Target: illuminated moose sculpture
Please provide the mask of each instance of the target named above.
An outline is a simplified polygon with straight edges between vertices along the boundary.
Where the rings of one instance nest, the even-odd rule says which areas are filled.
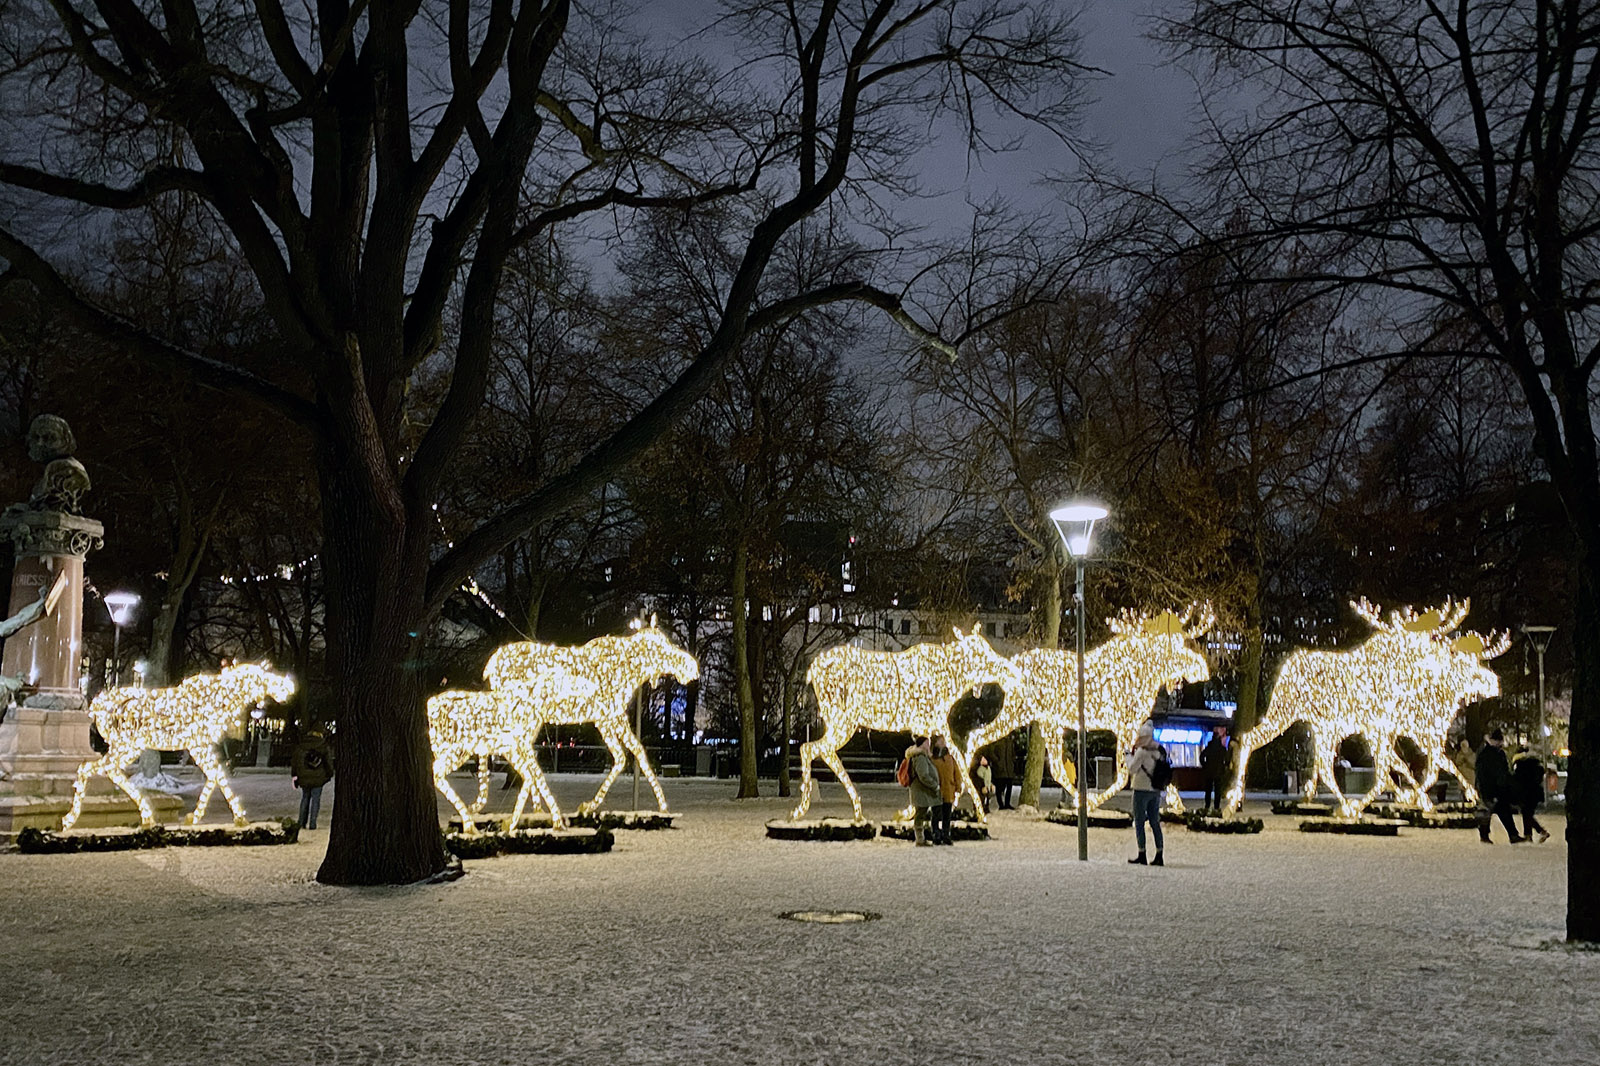
[[[837,752],[861,727],[950,737],[949,716],[953,704],[969,691],[977,695],[986,683],[997,683],[1009,691],[1019,682],[1014,665],[996,652],[975,628],[969,635],[956,628],[953,642],[921,643],[899,652],[874,651],[843,644],[818,653],[808,669],[807,679],[814,690],[825,726],[824,736],[802,745],[800,802],[791,815],[797,820],[805,815],[813,799],[813,761],[821,757],[849,794],[856,823],[865,820],[859,795]],[[951,740],[961,776],[961,790],[976,795],[967,767],[967,757]]]
[[[100,774],[107,777],[139,805],[144,826],[155,824],[150,803],[122,771],[143,749],[187,749],[207,779],[193,811],[184,821],[193,825],[203,817],[212,795],[219,787],[230,806],[236,825],[246,825],[246,814],[225,773],[216,748],[225,733],[242,719],[249,708],[265,700],[286,701],[296,689],[292,678],[269,671],[265,664],[250,663],[224,666],[218,674],[191,676],[175,687],[157,689],[109,688],[98,695],[89,708],[90,718],[109,748],[103,757],[83,763],[78,770],[72,806],[63,820],[63,829],[70,829],[79,818],[89,779]]]
[[[1191,605],[1181,617],[1168,610],[1153,617],[1126,610],[1108,622],[1114,637],[1085,655],[1085,717],[1088,728],[1115,732],[1119,751],[1131,750],[1139,725],[1149,717],[1153,702],[1163,685],[1174,689],[1179,681],[1199,682],[1209,679],[1208,662],[1188,644],[1211,628],[1215,617],[1208,606]],[[1041,723],[1052,775],[1065,782],[1063,732],[1077,729],[1077,667],[1075,651],[1042,648],[1023,652],[1012,658],[1021,678],[1019,687],[1007,691],[1000,715],[968,736],[969,754],[974,759],[982,747],[1034,721]],[[1089,800],[1092,810],[1127,785],[1127,771],[1121,768],[1113,785]]]
[[[536,707],[544,715],[559,707],[573,707],[592,697],[598,687],[591,681],[567,675],[547,674],[519,684],[520,700],[504,702],[495,691],[446,691],[429,698],[427,709],[435,784],[461,815],[464,832],[475,832],[475,818],[487,803],[491,755],[502,755],[524,780],[509,825],[516,826],[531,794],[549,809],[554,827],[563,828],[565,821],[538,763],[533,742],[542,719],[527,712]],[[469,808],[450,784],[447,775],[473,756],[477,761],[477,797]]]
[[[1267,715],[1236,742],[1236,779],[1224,806],[1235,811],[1242,800],[1246,767],[1251,753],[1299,720],[1310,726],[1315,756],[1315,771],[1303,788],[1308,799],[1314,796],[1319,781],[1331,789],[1344,816],[1355,816],[1389,785],[1389,769],[1396,768],[1411,777],[1395,753],[1395,739],[1408,735],[1429,759],[1423,782],[1412,781],[1414,798],[1435,780],[1441,768],[1461,775],[1445,750],[1445,732],[1462,704],[1498,694],[1498,677],[1481,663],[1504,652],[1510,643],[1505,635],[1486,641],[1475,633],[1449,636],[1467,616],[1470,600],[1417,614],[1409,608],[1393,611],[1385,621],[1377,608],[1363,600],[1351,605],[1376,631],[1364,644],[1346,651],[1295,650],[1284,662],[1274,685]],[[1378,772],[1372,789],[1354,800],[1342,793],[1334,777],[1333,764],[1338,743],[1350,735],[1361,735],[1370,746]]]
[[[664,794],[641,743],[628,724],[629,703],[639,687],[669,676],[684,684],[698,679],[698,665],[694,657],[672,642],[653,622],[625,636],[603,636],[575,648],[524,641],[503,646],[490,657],[483,675],[499,701],[500,713],[512,720],[531,723],[527,741],[542,724],[594,723],[612,757],[612,768],[593,798],[579,807],[579,814],[598,808],[624,767],[626,753],[632,753],[647,778],[662,812],[668,810]],[[593,686],[592,694],[580,699],[549,701],[541,697],[551,679],[575,679]]]

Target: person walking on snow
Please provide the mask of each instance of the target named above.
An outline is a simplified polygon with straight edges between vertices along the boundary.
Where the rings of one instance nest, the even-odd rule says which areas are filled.
[[[939,774],[933,763],[927,738],[917,737],[904,754],[910,770],[910,802],[914,809],[913,828],[914,843],[918,846],[927,846],[933,843],[928,837],[932,809],[940,801]]]
[[[1163,833],[1160,818],[1161,791],[1152,783],[1151,774],[1158,762],[1166,757],[1165,749],[1155,741],[1153,724],[1147,720],[1139,729],[1133,748],[1124,759],[1133,792],[1133,819],[1138,855],[1128,861],[1133,864],[1163,866]],[[1147,860],[1145,825],[1148,820],[1156,849],[1155,858]]]
[[[322,789],[334,773],[324,733],[313,729],[295,749],[291,757],[292,784],[301,790],[299,817],[300,826],[305,829],[315,829],[320,806]]]
[[[1532,839],[1537,832],[1537,842],[1542,843],[1549,839],[1549,834],[1537,820],[1535,812],[1544,799],[1545,771],[1538,756],[1523,745],[1518,745],[1518,753],[1512,763],[1512,803],[1521,815],[1523,839]]]
[[[1489,736],[1484,746],[1477,755],[1475,765],[1475,778],[1481,804],[1478,821],[1481,842],[1492,843],[1490,832],[1493,817],[1499,817],[1508,834],[1510,843],[1520,843],[1523,839],[1516,830],[1512,815],[1512,782],[1510,769],[1504,749],[1504,738],[1501,730],[1496,729]]]
[[[951,834],[953,806],[961,786],[959,767],[943,736],[935,735],[932,739],[931,748],[932,760],[938,774],[940,794],[940,801],[934,808],[933,843],[943,845],[953,845]]]

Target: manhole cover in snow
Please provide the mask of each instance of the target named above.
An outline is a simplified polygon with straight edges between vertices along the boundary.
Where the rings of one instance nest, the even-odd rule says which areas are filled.
[[[819,924],[842,924],[872,921],[877,919],[881,916],[872,912],[849,910],[801,910],[780,913],[779,917],[784,919]]]

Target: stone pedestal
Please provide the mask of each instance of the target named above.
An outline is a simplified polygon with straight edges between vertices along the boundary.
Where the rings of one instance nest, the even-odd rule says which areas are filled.
[[[19,550],[14,567],[8,614],[14,614],[36,601],[42,589],[48,589],[64,574],[68,583],[49,614],[8,638],[0,659],[0,672],[13,677],[19,674],[37,690],[24,701],[27,706],[64,710],[82,710],[84,703],[79,685],[80,663],[83,655],[82,634],[84,590],[83,555],[42,553],[26,554]],[[46,513],[28,516],[36,521],[51,518],[92,529],[76,531],[98,535],[101,525],[81,518]],[[24,535],[31,540],[36,531],[0,520],[0,534],[17,537],[20,550]],[[87,745],[87,718],[82,741]]]
[[[54,505],[56,484],[49,469],[31,504],[15,504],[0,515],[0,538],[11,541],[16,554],[7,615],[15,616],[64,576],[66,584],[45,615],[8,637],[0,657],[0,672],[12,677],[20,675],[34,691],[0,721],[0,838],[30,827],[55,829],[70,808],[79,766],[98,757],[90,743],[90,720],[79,685],[84,599],[84,556],[101,545],[102,523]],[[106,778],[93,779],[78,823],[88,828],[140,824],[138,806]],[[183,802],[172,796],[152,796],[158,817],[166,821],[181,814]]]

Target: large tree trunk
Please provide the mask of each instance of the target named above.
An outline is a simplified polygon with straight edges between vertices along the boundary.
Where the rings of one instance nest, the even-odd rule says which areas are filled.
[[[747,592],[748,549],[741,538],[734,551],[731,585],[731,608],[733,625],[731,643],[740,728],[740,782],[737,798],[753,798],[759,796],[757,749],[759,743],[754,696],[752,686],[746,597]]]
[[[153,688],[171,684],[178,664],[174,661],[174,638],[187,594],[197,575],[225,495],[221,490],[209,512],[197,516],[189,490],[181,477],[176,480],[178,499],[177,529],[172,561],[168,568],[161,601],[154,618],[147,658],[148,666],[145,682]]]
[[[447,865],[436,807],[422,675],[414,666],[424,628],[423,594],[426,552],[407,548],[405,514],[391,485],[375,485],[359,472],[381,468],[384,459],[371,455],[358,459],[332,449],[319,457],[324,527],[323,560],[327,594],[327,655],[337,717],[335,760],[337,786],[328,850],[317,877],[322,883],[367,885],[412,883],[440,873]]]
[[[1062,599],[1061,589],[1062,563],[1058,556],[1059,548],[1052,540],[1052,549],[1040,581],[1040,612],[1039,647],[1053,650],[1059,646]],[[1039,724],[1035,723],[1030,727],[1019,799],[1020,805],[1039,807],[1046,758],[1044,733]]]
[[[1239,687],[1232,729],[1233,735],[1238,736],[1255,725],[1260,719],[1264,642],[1259,595],[1253,595],[1247,606],[1243,638],[1242,656],[1239,667]]]

